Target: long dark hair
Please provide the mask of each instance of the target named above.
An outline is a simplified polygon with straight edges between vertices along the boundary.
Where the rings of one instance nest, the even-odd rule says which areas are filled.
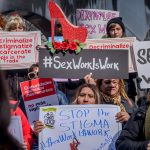
[[[1,88],[0,97],[0,149],[4,149],[11,150],[11,149],[20,150],[22,149],[18,142],[10,135],[8,131],[8,127],[10,122],[10,112],[8,99],[7,92],[7,85],[5,81],[3,72],[0,69],[0,90]]]

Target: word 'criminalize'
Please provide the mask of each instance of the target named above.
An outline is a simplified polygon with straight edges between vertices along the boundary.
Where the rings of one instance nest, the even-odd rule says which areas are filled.
[[[69,61],[63,61],[62,63],[59,56],[55,56],[54,58],[51,58],[50,55],[48,59],[46,55],[44,59],[43,58],[43,63],[46,69],[47,67],[51,68],[53,67],[55,69],[67,69],[65,70],[72,69],[82,69],[86,68],[84,69],[96,70],[111,69],[119,71],[119,63],[117,62],[110,62],[108,57],[106,57],[103,61],[103,63],[101,59],[95,59],[97,58],[90,59],[92,60],[88,62],[84,62],[83,58],[81,57],[77,60],[73,59]]]

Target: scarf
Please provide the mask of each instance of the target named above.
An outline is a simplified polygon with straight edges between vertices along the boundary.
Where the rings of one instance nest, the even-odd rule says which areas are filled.
[[[108,96],[105,94],[101,92],[100,93],[100,98],[102,103],[107,104],[113,104],[119,106],[122,112],[126,112],[126,110],[122,103],[121,102],[121,96],[120,95],[116,95],[113,97]]]

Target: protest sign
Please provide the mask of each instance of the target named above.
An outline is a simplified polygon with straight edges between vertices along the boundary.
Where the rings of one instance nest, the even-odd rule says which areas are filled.
[[[16,140],[22,144],[24,141],[23,136],[22,125],[20,116],[13,116],[12,115],[10,124],[8,128],[9,132]]]
[[[74,54],[70,54],[68,51],[65,55],[60,52],[58,54],[50,55],[49,51],[46,49],[40,49],[40,56],[39,60],[40,60],[39,64],[40,68],[39,77],[46,78],[46,77],[61,78],[71,78],[75,79],[82,78],[86,75],[92,72],[94,78],[128,78],[128,51],[126,50],[106,50],[108,51],[96,49],[95,50],[91,49],[85,49],[81,51],[78,55]]]
[[[61,42],[64,41],[63,36],[54,36],[54,40],[57,42]],[[68,82],[68,79],[60,78],[53,78],[54,81],[59,82]],[[50,36],[48,39],[48,42],[52,42],[52,38]],[[79,79],[74,79],[77,80]]]
[[[36,79],[23,82],[20,83],[22,93],[25,104],[26,111],[28,118],[29,121],[32,126],[34,122],[34,121],[39,120],[39,107],[44,106],[53,105],[57,105],[59,104],[57,96],[55,90],[53,80],[50,78],[38,78],[40,79]]]
[[[137,68],[138,73],[138,77],[139,77],[143,80],[140,83],[140,85],[142,89],[149,88],[150,88],[150,41],[144,41],[138,42],[138,41],[133,44],[133,45],[135,57],[135,60]]]
[[[128,55],[129,70],[130,74],[132,72],[136,72],[135,62],[133,50],[133,42],[137,41],[135,37],[130,37],[128,38],[113,38],[97,39],[87,39],[85,49],[102,49],[100,50],[107,49],[105,50],[114,49],[118,50],[123,49],[127,49],[129,51]]]
[[[81,26],[85,26],[88,30],[88,38],[100,38],[104,35],[106,34],[106,26],[108,21],[113,18],[118,17],[119,17],[119,12],[117,11],[108,10],[92,9],[78,9],[77,8],[76,13],[77,24]]]
[[[39,149],[42,150],[62,150],[60,149],[70,150],[72,147],[73,143],[78,145],[77,149],[82,150],[103,150],[114,149],[115,143],[115,141],[117,138],[121,129],[121,124],[116,122],[115,115],[120,111],[120,107],[115,105],[106,105],[102,104],[104,105],[69,105],[45,107],[41,107],[40,110],[40,120],[45,124],[45,128],[42,131],[39,136]]]
[[[33,63],[37,63],[38,61],[38,53],[37,48],[36,50],[37,45],[41,45],[41,39],[40,32],[38,31],[33,31],[31,32],[1,32],[0,37],[0,58],[1,68],[5,70],[20,69],[29,68]]]
[[[125,37],[121,38],[106,38],[100,39],[102,38],[98,39],[87,39],[85,43],[100,43],[98,42],[102,43],[103,41],[100,40],[105,40],[105,42],[108,42],[106,43],[111,42],[112,43],[113,42],[117,42],[115,41],[122,42],[130,42],[131,46],[133,43],[134,42],[136,41],[136,37]]]

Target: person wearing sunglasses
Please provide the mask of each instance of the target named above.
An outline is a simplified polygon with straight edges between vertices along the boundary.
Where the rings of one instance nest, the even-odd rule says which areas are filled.
[[[37,64],[32,64],[28,71],[28,77],[30,80],[38,78],[39,72],[39,65]]]
[[[69,104],[69,102],[66,96],[63,92],[58,89],[58,85],[57,82],[54,81],[54,85],[55,87],[56,93],[59,103],[59,105],[65,105]],[[38,78],[39,72],[39,65],[37,64],[32,64],[28,71],[28,78],[29,80],[36,79]],[[34,124],[34,128],[33,128],[35,135],[39,135],[37,134],[42,130],[44,126],[42,122],[40,120],[36,120]],[[35,140],[37,140],[33,146],[34,149],[37,149],[38,145],[38,139],[39,138],[35,137]]]

